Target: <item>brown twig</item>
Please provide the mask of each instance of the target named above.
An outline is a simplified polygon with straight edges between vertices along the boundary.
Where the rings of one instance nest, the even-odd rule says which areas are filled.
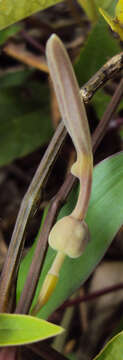
[[[101,67],[101,68],[85,85],[80,91],[80,93],[85,103],[88,103],[98,89],[104,86],[107,81],[112,79],[113,78],[120,72],[123,67],[123,52],[119,54],[118,54],[110,59],[105,65]]]
[[[72,174],[68,174],[63,184],[55,197],[52,202],[49,209],[44,225],[40,234],[38,242],[33,258],[24,288],[19,302],[17,306],[16,312],[28,313],[34,293],[38,280],[41,269],[43,264],[45,252],[46,251],[48,236],[51,228],[54,223],[59,210],[67,198],[76,180]],[[117,106],[121,99],[121,93],[123,93],[123,82],[122,79],[112,98],[97,128],[94,133],[93,138],[92,136],[92,141],[94,152],[102,139],[102,128],[103,130],[103,137],[107,129],[107,127],[112,115],[112,108],[113,106],[113,112],[115,111]],[[105,126],[102,125],[104,121]],[[30,290],[28,293],[28,288]],[[111,108],[110,104],[112,104]]]
[[[19,263],[19,261],[23,247],[25,239],[25,234],[26,228],[29,222],[32,215],[34,214],[38,207],[39,202],[41,198],[41,192],[52,166],[60,148],[64,140],[66,134],[66,130],[61,122],[57,131],[54,135],[48,148],[35,174],[27,192],[24,197],[20,208],[11,240],[6,259],[1,276],[0,289],[0,312],[6,311],[7,304],[8,300],[9,291],[13,280],[13,276],[15,277]]]
[[[57,360],[67,360],[67,358],[65,356],[54,349],[47,344],[43,343],[44,342],[39,342],[39,343],[28,345],[28,348],[32,350],[34,353],[38,355],[45,360],[52,360],[50,359]]]
[[[63,184],[55,197],[52,201],[48,210],[48,213],[40,234],[36,248],[33,258],[33,260],[28,273],[25,285],[24,286],[22,294],[16,308],[16,313],[21,313],[25,314],[28,313],[34,294],[36,286],[37,286],[38,278],[42,268],[47,247],[47,242],[49,233],[54,223],[59,210],[64,203],[68,194],[69,194],[75,180],[73,176],[69,174],[66,179],[65,183]],[[31,289],[28,292],[27,289]]]
[[[40,164],[32,181],[28,190],[23,199],[17,219],[12,237],[6,259],[3,269],[1,277],[0,288],[0,312],[6,311],[7,307],[8,297],[10,288],[13,280],[13,276],[15,276],[18,268],[21,254],[24,244],[24,238],[26,227],[29,222],[31,217],[35,212],[38,207],[38,201],[41,200],[41,190],[45,183],[51,167],[55,160],[58,152],[60,148],[64,141],[66,135],[66,131],[62,122],[61,122],[57,129],[49,146]],[[83,87],[81,91],[81,95],[86,103],[89,102],[90,98],[94,95],[95,91],[104,84],[104,83],[121,70],[123,63],[123,53],[115,56],[102,67],[87,84]],[[64,184],[61,188],[57,195],[60,203],[66,199],[71,189],[74,182],[74,179],[72,175],[69,175]],[[45,237],[45,241],[43,245],[43,256],[45,255],[46,242],[48,235],[46,231]],[[54,218],[56,217],[57,211],[54,212],[55,205],[53,203],[51,210],[54,214]],[[37,281],[36,277],[40,276],[39,275],[39,271],[40,265],[36,276],[35,281]],[[32,298],[32,294],[30,290],[30,302]],[[63,197],[64,191],[66,188],[66,193]],[[42,244],[41,236],[39,240]],[[35,257],[33,261],[33,265],[34,267]],[[57,196],[54,203],[57,202]],[[47,217],[46,223],[47,225],[48,219]],[[28,307],[29,305],[29,299],[28,301]],[[61,196],[59,199],[59,195]],[[25,302],[25,298],[23,301]],[[47,232],[47,226],[46,229]]]
[[[24,30],[21,30],[20,34],[22,37],[23,38],[27,41],[26,42],[33,46],[34,48],[40,52],[43,52],[41,53],[45,54],[45,47],[36,40],[34,39],[36,38],[34,38],[28,34],[29,33]]]
[[[27,65],[35,68],[41,71],[48,73],[48,67],[43,56],[42,57],[39,55],[35,55],[33,54],[29,51],[19,46],[21,45],[16,45],[12,43],[7,43],[3,50],[6,54],[23,63]]]
[[[115,92],[103,116],[92,137],[93,147],[93,148],[94,153],[99,144],[103,138],[106,132],[107,128],[107,126],[110,120],[118,105],[123,96],[123,80],[122,78],[118,86],[117,87]]]
[[[59,310],[63,310],[70,306],[76,305],[82,303],[82,302],[86,302],[94,300],[99,297],[102,296],[106,295],[112,292],[116,292],[120,290],[123,290],[123,283],[119,283],[119,284],[107,287],[103,289],[95,291],[95,292],[82,296],[72,300],[65,301],[63,305],[60,306]]]

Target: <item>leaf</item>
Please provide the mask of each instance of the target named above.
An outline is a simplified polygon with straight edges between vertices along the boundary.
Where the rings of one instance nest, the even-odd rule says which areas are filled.
[[[7,314],[4,313],[0,314],[0,347],[4,346],[21,345],[32,343],[43,340],[62,333],[63,332],[63,328],[54,324],[51,323],[44,320],[38,319],[38,318],[26,315],[12,314]]]
[[[93,360],[122,360],[123,358],[123,331],[121,332],[110,340],[104,348]]]
[[[0,155],[0,166],[4,165],[10,162],[15,159],[26,155],[40,146],[45,144],[50,138],[53,132],[51,123],[50,118],[50,113],[48,103],[48,99],[49,95],[47,87],[43,85],[37,83],[33,83],[33,87],[29,82],[30,87],[30,91],[29,96],[23,96],[23,91],[19,87],[9,88],[5,88],[0,91],[0,107],[1,111],[0,124],[0,144],[1,148]]]
[[[90,20],[94,23],[97,21],[98,17],[97,8],[94,0],[78,0],[78,2],[82,8],[83,8]]]
[[[11,71],[6,72],[2,72],[0,75],[0,88],[4,88],[21,86],[22,85],[28,80],[29,76],[33,73],[34,69],[28,69],[20,70],[20,69],[16,71],[11,69]]]
[[[96,92],[96,93],[93,97],[92,102],[92,106],[93,104],[95,111],[96,109],[96,113],[99,119],[101,119],[101,118],[109,103],[111,97],[110,95],[105,93],[101,88],[100,90]]]
[[[46,318],[58,307],[77,289],[85,282],[104,255],[118,230],[121,226],[123,222],[123,152],[122,152],[103,161],[95,167],[94,172],[91,199],[86,219],[91,233],[91,240],[84,253],[80,258],[73,260],[75,259],[66,258],[60,273],[60,277],[54,293],[47,303],[42,309],[38,316]],[[48,251],[45,262],[36,293],[36,296],[33,305],[35,303],[44,279],[52,263],[55,253],[50,247]],[[26,257],[21,264],[17,284],[17,298],[19,298],[25,280],[27,275],[27,267],[25,270]],[[76,200],[77,192],[74,190],[68,202],[62,209],[60,213],[59,218],[69,214],[74,207]]]
[[[0,30],[10,25],[33,14],[34,13],[49,7],[56,4],[57,3],[61,1],[59,0],[29,0],[31,1],[23,0],[19,1],[17,0],[11,1],[13,0],[1,0],[0,3]]]
[[[14,35],[20,31],[21,29],[22,28],[18,25],[13,25],[15,26],[11,26],[11,27],[4,30],[0,31],[0,45],[4,44],[8,39],[10,37]]]
[[[79,358],[77,358],[75,353],[71,353],[67,355],[67,358],[70,360],[77,360]]]
[[[81,86],[89,80],[91,76],[92,76],[99,70],[101,66],[103,66],[108,59],[116,54],[121,51],[120,47],[117,42],[108,31],[108,28],[103,18],[100,18],[98,23],[94,26],[89,36],[86,44],[84,48],[81,49],[80,55],[77,61],[76,62],[74,67],[78,81],[80,85]]]
[[[118,0],[112,0],[114,1],[110,0],[95,0],[95,2],[99,10],[100,7],[106,10],[108,10],[108,12],[111,13],[109,14],[113,16],[114,14],[116,5]]]
[[[115,14],[117,19],[118,19],[121,24],[123,24],[123,1],[121,0],[119,0],[116,6]]]
[[[96,92],[96,93],[93,97],[92,101],[92,105],[93,105],[97,115],[99,119],[101,118],[108,105],[111,98],[111,96],[103,91],[103,89],[101,89]],[[116,112],[117,110],[117,112],[122,110],[123,108],[123,99],[118,106]]]
[[[40,233],[48,211],[49,206],[47,206],[44,210],[43,216],[41,222],[40,228],[37,236],[36,237],[36,238],[33,244],[30,248],[27,254],[24,258],[22,262],[22,273],[20,274],[21,276],[20,281],[21,279],[21,285],[20,294],[17,289],[17,299],[19,299],[21,291],[23,287],[25,282],[25,278],[27,275],[30,265],[32,261],[33,256]]]
[[[44,217],[43,215],[43,217],[39,232],[32,246],[29,250],[27,254],[22,261],[20,266],[17,283],[17,290],[16,288],[17,296],[17,303],[19,299],[28,273],[29,268],[31,264],[37,241],[41,231],[42,225],[44,221]],[[64,207],[61,209],[59,218],[61,218],[67,214],[65,213],[70,213],[74,207],[75,204],[77,200],[77,188],[75,192],[75,189],[72,191],[69,197],[69,199]],[[50,250],[51,262],[55,256],[55,253],[51,248],[47,251],[49,252]],[[44,216],[45,214],[47,214],[47,207],[44,212]]]
[[[110,26],[112,30],[116,32],[120,37],[122,41],[123,39],[123,1],[121,0],[119,0],[117,3],[116,7],[115,8],[115,17],[110,16],[109,13],[102,8],[99,8],[99,10],[102,15],[106,21]]]
[[[111,6],[112,0],[95,0],[95,2],[98,8],[99,7],[103,7],[105,9],[109,8],[110,4]]]
[[[120,37],[122,41],[123,39],[123,33],[122,22],[121,24],[116,16],[116,18],[112,18],[104,9],[100,8],[99,10],[101,14],[109,25],[113,31],[117,33]]]

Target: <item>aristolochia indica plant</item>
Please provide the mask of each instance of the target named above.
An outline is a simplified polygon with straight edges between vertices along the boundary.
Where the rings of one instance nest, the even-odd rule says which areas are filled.
[[[49,245],[58,252],[57,253],[53,263],[46,277],[43,285],[36,305],[32,312],[35,313],[46,303],[54,290],[58,279],[60,270],[66,256],[66,255],[72,258],[77,258],[81,256],[89,239],[89,234],[88,227],[84,220],[87,210],[90,197],[92,180],[92,176],[93,162],[91,140],[87,117],[83,101],[80,98],[79,89],[71,63],[64,47],[61,41],[56,35],[52,35],[47,43],[46,50],[47,59],[51,77],[53,82],[60,110],[64,123],[71,137],[75,147],[77,155],[77,159],[70,171],[80,180],[80,190],[78,200],[74,210],[70,215],[63,218],[56,223],[49,234]]]

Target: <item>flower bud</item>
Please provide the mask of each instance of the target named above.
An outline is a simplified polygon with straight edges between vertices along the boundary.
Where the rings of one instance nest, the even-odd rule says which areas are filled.
[[[55,250],[59,252],[62,252],[72,258],[76,258],[82,255],[82,254],[89,239],[89,232],[87,224],[83,221],[81,221],[71,216],[66,216],[58,221],[54,226],[51,231],[49,237],[49,245]]]

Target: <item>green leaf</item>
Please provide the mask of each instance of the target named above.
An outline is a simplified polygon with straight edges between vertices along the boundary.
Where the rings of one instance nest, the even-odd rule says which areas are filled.
[[[31,264],[33,256],[35,249],[37,243],[38,237],[40,234],[40,233],[44,219],[44,217],[43,217],[40,228],[39,232],[32,246],[25,257],[24,258],[21,263],[18,276],[16,294],[17,292],[17,303],[19,299],[28,273],[29,268]],[[69,197],[69,199],[64,207],[61,209],[60,214],[58,218],[61,218],[72,211],[77,200],[77,187],[76,192],[74,189],[71,193]],[[51,259],[51,264],[52,262],[52,261],[55,256],[55,253],[50,247],[48,251],[50,253]],[[47,214],[47,212],[45,209],[45,213]]]
[[[47,206],[44,211],[40,227],[38,234],[33,244],[25,257],[22,262],[22,270],[21,268],[22,272],[20,274],[21,277],[20,280],[19,288],[17,290],[17,300],[19,299],[21,292],[22,289],[24,285],[25,281],[25,277],[27,276],[29,268],[33,258],[33,256],[36,246],[38,239],[38,238],[40,235],[41,230],[47,214],[49,206]]]
[[[93,360],[122,360],[123,358],[123,331],[121,332],[110,340],[104,348]]]
[[[112,1],[113,0],[95,0],[95,2],[98,8],[99,7],[104,7],[102,8],[107,9]]]
[[[96,93],[93,97],[92,101],[92,105],[93,105],[97,115],[100,120],[102,116],[108,105],[111,98],[111,96],[107,94],[101,89],[100,90],[96,92]],[[123,99],[118,106],[116,112],[117,110],[117,112],[122,110],[123,108]]]
[[[92,100],[92,105],[93,105],[97,115],[100,120],[102,116],[108,105],[111,98],[111,96],[107,94],[101,89],[98,91],[97,91]]]
[[[34,13],[49,7],[61,1],[59,0],[29,0],[31,1],[23,0],[19,1],[17,0],[11,1],[13,0],[1,0],[0,3],[0,30],[8,26],[9,25],[14,23],[31,15]]]
[[[112,11],[112,7],[114,9],[116,5],[118,0],[113,0],[113,3],[112,0],[95,0],[95,2],[98,8],[99,7],[100,7],[104,9],[108,9],[109,12],[111,8]]]
[[[13,87],[17,87],[25,84],[25,81],[27,81],[30,75],[33,73],[34,69],[26,69],[22,70],[12,71],[12,68],[11,71],[7,72],[5,72],[3,71],[0,75],[0,88],[6,88]]]
[[[38,319],[38,318],[26,315],[12,314],[7,314],[3,313],[5,314],[0,314],[0,347],[4,346],[21,345],[32,343],[43,340],[62,333],[64,331],[62,327],[56,325],[51,323],[44,320]]]
[[[33,83],[33,88],[30,82],[30,92],[29,96],[25,96],[25,95],[20,87],[9,88],[5,88],[0,91],[0,144],[1,148],[0,155],[0,166],[4,165],[15,159],[26,155],[40,146],[45,144],[50,138],[53,132],[52,126],[50,118],[50,113],[48,103],[48,99],[49,95],[48,90],[46,86]]]
[[[75,353],[71,353],[67,355],[67,358],[70,360],[77,360],[77,358]]]
[[[84,48],[81,49],[80,55],[74,67],[78,81],[80,85],[81,86],[89,80],[91,76],[92,76],[99,70],[101,66],[103,66],[108,59],[116,54],[121,51],[120,47],[118,44],[117,40],[114,39],[108,29],[108,27],[106,23],[103,18],[100,18],[98,23],[93,28],[89,36],[86,44]]]
[[[21,27],[19,25],[16,25],[12,26],[4,30],[0,31],[0,45],[4,44],[8,39],[9,37],[13,36],[21,30]]]
[[[97,165],[94,170],[92,192],[88,211],[86,219],[90,230],[91,240],[82,256],[77,259],[66,258],[60,273],[59,281],[53,294],[46,305],[42,309],[38,316],[46,318],[58,307],[77,289],[85,282],[104,255],[111,243],[115,235],[123,223],[123,152],[122,152],[103,161],[98,165]],[[35,303],[43,281],[50,267],[56,253],[49,247],[45,262],[36,293],[35,301],[33,303]],[[19,297],[23,287],[23,285],[27,275],[27,267],[25,270],[26,257],[21,264],[17,284],[17,298]],[[62,217],[69,214],[74,207],[76,200],[77,192],[74,190],[68,202],[61,210],[59,217]]]

